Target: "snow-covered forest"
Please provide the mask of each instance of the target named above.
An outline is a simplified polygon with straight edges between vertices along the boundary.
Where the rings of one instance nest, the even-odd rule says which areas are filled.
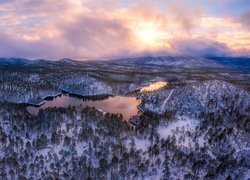
[[[198,61],[202,66],[194,67],[187,65],[182,70],[179,65],[183,61],[170,64],[162,58],[145,58],[145,62],[141,59],[131,61],[131,60],[103,62],[86,62],[82,63],[69,60],[55,62],[37,61],[21,61],[8,63],[4,61],[0,63],[0,179],[112,179],[116,180],[121,179],[231,179],[250,179],[250,147],[249,88],[249,73],[232,68],[227,68],[212,63],[212,70],[205,66],[202,58]],[[46,97],[53,97],[63,91],[80,96],[105,95],[118,95],[135,97],[140,100],[139,108],[141,112],[136,115],[139,119],[137,126],[128,122],[122,114],[105,112],[94,107],[83,106],[51,107],[40,109],[37,115],[30,114],[27,109],[27,104],[38,105],[46,100]],[[167,82],[167,86],[151,92],[139,92],[140,88],[154,81],[162,81]]]

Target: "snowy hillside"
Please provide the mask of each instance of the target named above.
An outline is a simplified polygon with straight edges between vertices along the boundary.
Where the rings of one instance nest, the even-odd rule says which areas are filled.
[[[64,59],[57,61],[37,60],[33,61],[22,59],[0,59],[0,179],[115,179],[119,180],[150,179],[164,180],[169,179],[239,179],[248,180],[250,176],[249,170],[250,166],[250,123],[249,119],[250,85],[249,79],[250,75],[242,66],[248,66],[246,62],[240,63],[235,60],[233,64],[227,60],[204,58],[143,57],[137,58],[106,61],[95,61],[79,62],[68,59]],[[105,112],[101,109],[94,107],[93,103],[89,103],[90,107],[83,104],[84,96],[95,96],[98,95],[119,95],[123,98],[109,102],[124,110],[124,115],[120,114],[116,111],[111,111],[108,103],[103,105],[108,108]],[[26,103],[37,105],[43,103],[45,98],[52,104],[43,108],[36,108],[37,112],[33,114],[28,111]],[[71,98],[58,97],[56,104],[52,97],[63,92],[70,93],[80,102],[74,104]],[[126,111],[131,111],[130,102],[134,112],[128,115],[137,120],[135,124],[124,119]],[[127,101],[128,105],[123,102],[132,97],[134,101]],[[156,84],[165,84],[157,89]]]
[[[216,109],[221,108],[226,109],[230,106],[229,102],[233,101],[233,105],[237,107],[242,107],[241,111],[246,113],[250,100],[250,95],[248,92],[234,86],[229,83],[216,80],[211,81],[199,82],[191,82],[187,83],[184,87],[174,87],[167,90],[163,92],[155,93],[148,94],[143,97],[145,103],[143,107],[147,110],[157,113],[164,113],[170,111],[174,111],[180,115],[184,115],[193,117],[197,117],[201,111],[205,111],[214,112]],[[165,99],[168,101],[164,103]],[[154,99],[151,102],[150,99]],[[171,92],[171,96],[169,96]]]

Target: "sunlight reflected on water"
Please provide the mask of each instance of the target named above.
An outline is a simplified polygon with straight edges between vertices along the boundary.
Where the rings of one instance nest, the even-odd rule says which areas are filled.
[[[69,105],[74,106],[78,106],[82,105],[83,107],[86,106],[94,107],[101,110],[105,112],[115,113],[119,113],[123,114],[123,119],[127,120],[132,116],[136,115],[138,111],[137,107],[140,103],[141,102],[134,97],[128,97],[122,96],[108,97],[107,99],[101,100],[94,100],[96,101],[90,100],[84,100],[66,95],[62,95],[57,97],[50,101],[46,101],[43,105],[39,107],[29,106],[27,108],[28,112],[32,114],[37,115],[39,111],[39,109],[44,109],[50,107],[68,107]]]
[[[151,84],[140,89],[140,92],[149,92],[157,90],[168,85],[168,83],[166,82],[158,81],[160,82],[151,83]]]

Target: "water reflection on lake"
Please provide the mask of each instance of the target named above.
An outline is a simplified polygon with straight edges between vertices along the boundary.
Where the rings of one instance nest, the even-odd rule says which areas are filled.
[[[140,89],[140,92],[151,92],[159,89],[168,85],[168,83],[166,82],[158,81],[160,82],[155,82],[148,85]]]
[[[134,97],[129,97],[119,96],[109,97],[106,99],[98,101],[98,100],[92,101],[94,100],[85,100],[63,94],[63,95],[57,97],[50,101],[46,101],[43,105],[39,107],[29,106],[27,108],[28,112],[35,115],[39,112],[39,109],[43,109],[49,107],[68,107],[69,105],[74,106],[81,106],[79,105],[86,106],[95,107],[95,108],[103,110],[105,112],[115,113],[119,113],[123,114],[124,119],[128,120],[131,116],[135,115],[139,112],[138,111],[137,107],[140,103],[141,102]]]

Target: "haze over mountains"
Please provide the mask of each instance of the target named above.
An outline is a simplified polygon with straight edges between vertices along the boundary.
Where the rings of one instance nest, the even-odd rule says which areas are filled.
[[[249,70],[250,62],[250,58],[244,57],[203,57],[205,58],[199,57],[172,57],[166,56],[154,57],[150,57],[127,58],[107,60],[90,60],[82,61],[65,58],[57,60],[50,60],[42,59],[32,60],[21,58],[0,58],[1,65],[6,65],[10,64],[17,65],[42,65],[44,62],[44,65],[49,64],[65,64],[72,65],[85,64],[93,62],[96,63],[99,61],[102,63],[130,64],[149,65],[169,66],[187,68],[210,67],[223,67],[227,66],[233,68],[237,68],[243,70]]]

